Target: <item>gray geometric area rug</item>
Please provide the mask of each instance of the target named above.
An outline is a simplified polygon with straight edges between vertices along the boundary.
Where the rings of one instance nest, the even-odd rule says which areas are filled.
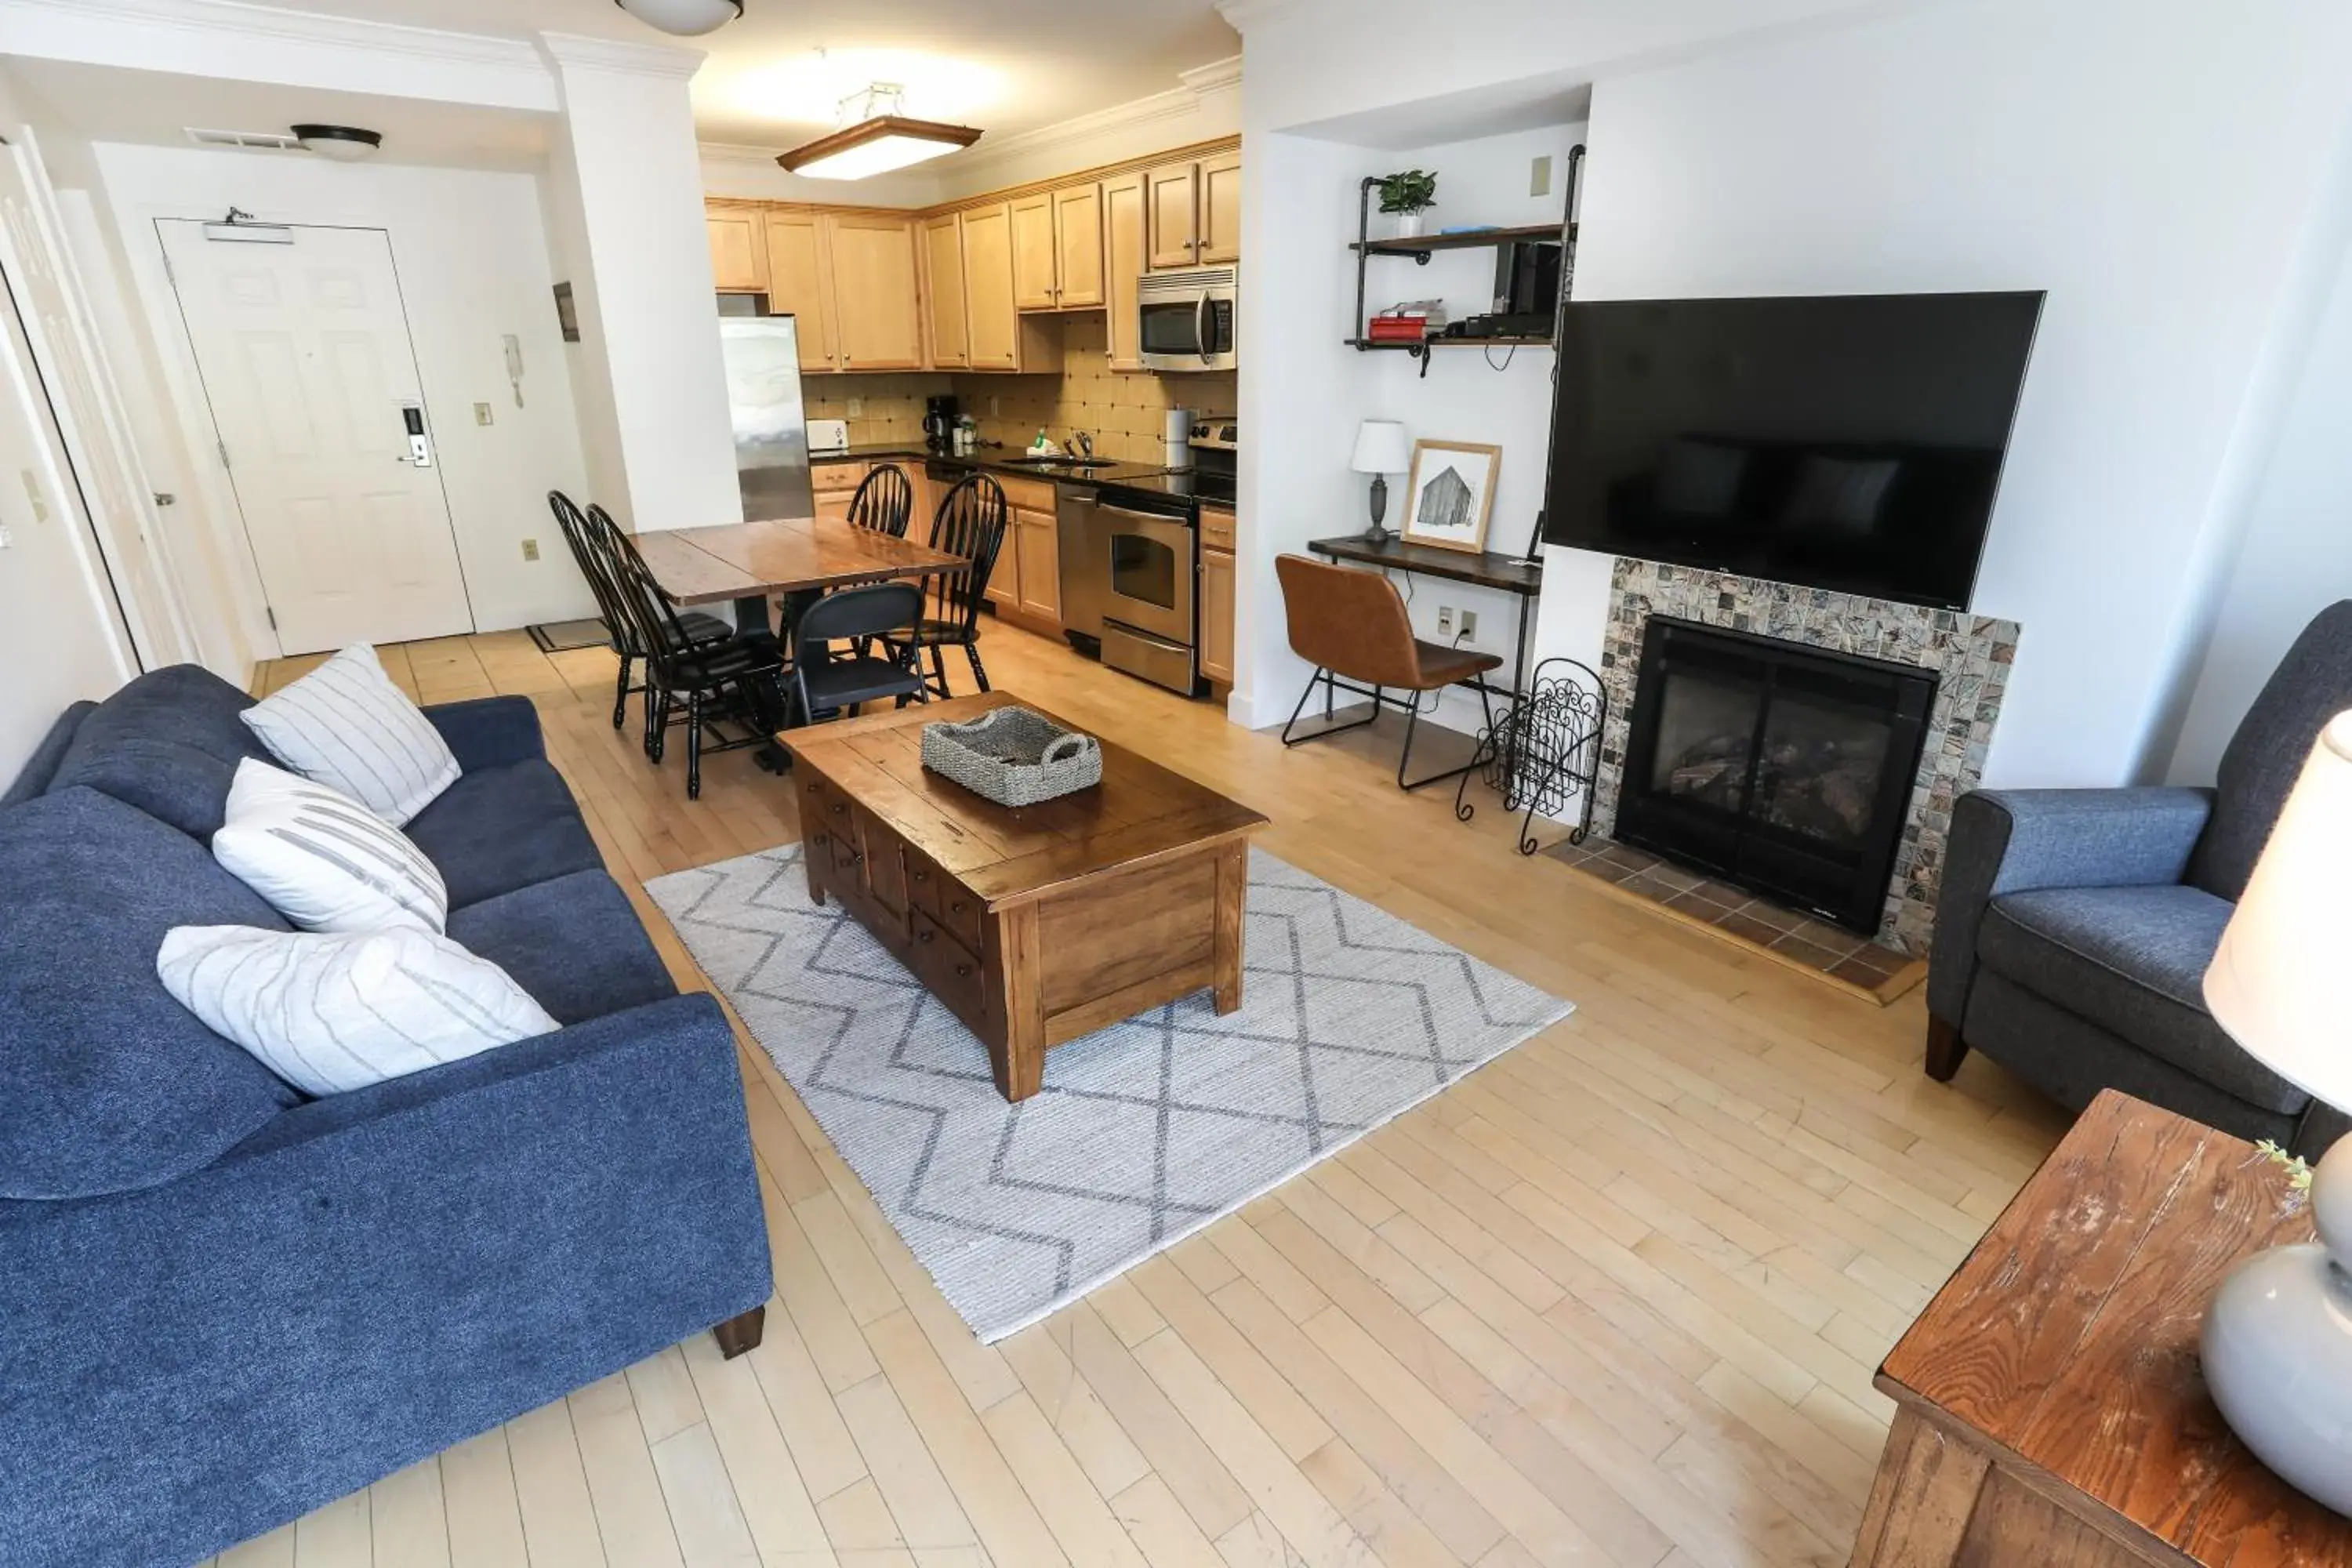
[[[797,844],[655,879],[646,889],[961,1316],[984,1342],[1010,1334],[1325,1158],[1572,1011],[1572,1006],[1259,849],[1250,851],[1243,1008],[1220,1018],[1205,991],[1053,1049],[1040,1093],[1015,1107],[1000,1097],[983,1045],[838,906],[810,903]]]

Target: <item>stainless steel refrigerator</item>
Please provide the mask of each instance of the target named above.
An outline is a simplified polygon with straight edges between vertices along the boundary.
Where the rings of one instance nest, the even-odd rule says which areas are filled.
[[[747,520],[808,519],[814,513],[796,323],[792,316],[723,318],[719,321],[744,511]]]

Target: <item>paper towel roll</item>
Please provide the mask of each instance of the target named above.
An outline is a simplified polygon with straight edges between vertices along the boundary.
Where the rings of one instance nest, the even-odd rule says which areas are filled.
[[[1187,468],[1192,466],[1192,457],[1190,443],[1192,426],[1192,412],[1187,408],[1176,407],[1166,411],[1164,427],[1164,457],[1168,467],[1175,468]]]

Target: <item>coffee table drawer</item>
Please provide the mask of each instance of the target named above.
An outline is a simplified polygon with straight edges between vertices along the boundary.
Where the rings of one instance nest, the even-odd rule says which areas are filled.
[[[941,873],[937,879],[938,908],[935,917],[940,926],[960,943],[976,953],[984,947],[985,909],[981,900],[952,878]]]
[[[914,969],[928,988],[967,1023],[978,1020],[985,1011],[985,986],[980,959],[927,913],[918,908],[911,915]]]

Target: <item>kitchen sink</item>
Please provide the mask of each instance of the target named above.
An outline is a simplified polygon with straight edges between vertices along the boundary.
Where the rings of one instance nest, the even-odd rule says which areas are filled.
[[[1004,459],[1009,464],[1016,466],[1089,470],[1117,466],[1118,459],[1082,458],[1024,455]]]

